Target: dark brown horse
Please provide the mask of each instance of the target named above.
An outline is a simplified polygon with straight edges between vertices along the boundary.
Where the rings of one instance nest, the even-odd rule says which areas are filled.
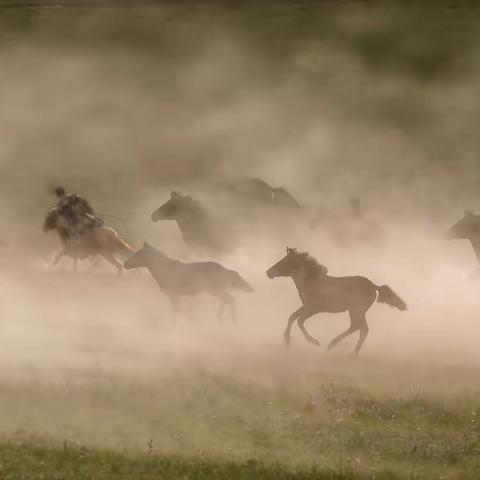
[[[84,233],[80,236],[74,237],[70,234],[68,226],[65,220],[58,212],[56,208],[52,208],[48,212],[44,221],[43,228],[44,232],[55,231],[58,233],[62,248],[54,260],[53,265],[57,264],[64,255],[73,258],[74,270],[77,271],[78,260],[86,259],[95,255],[99,255],[116,268],[120,275],[122,271],[122,264],[116,257],[127,258],[136,251],[126,242],[125,242],[115,230],[109,227],[104,226],[92,228]]]
[[[480,263],[480,216],[468,210],[464,212],[464,217],[456,223],[445,232],[445,239],[464,239],[469,240],[479,263]]]
[[[369,330],[366,319],[366,313],[375,301],[385,303],[402,311],[407,309],[405,302],[388,286],[377,286],[367,278],[359,276],[339,277],[332,277],[327,275],[328,270],[325,266],[320,264],[306,252],[300,252],[292,248],[287,248],[287,255],[267,271],[267,276],[271,279],[275,277],[291,277],[296,285],[302,304],[300,308],[290,315],[284,336],[287,347],[289,345],[292,325],[297,319],[298,325],[307,341],[318,346],[319,342],[309,334],[304,325],[306,320],[317,313],[336,313],[348,311],[350,315],[351,325],[347,330],[333,339],[328,346],[328,350],[335,346],[346,337],[359,330],[359,339],[353,353],[358,354],[367,336]]]
[[[159,250],[145,242],[143,247],[123,264],[126,269],[146,267],[155,279],[160,289],[164,291],[170,299],[174,312],[178,312],[179,297],[189,295],[206,292],[219,299],[221,303],[218,313],[220,322],[225,306],[229,307],[234,321],[236,321],[235,300],[226,290],[233,289],[249,292],[253,291],[252,287],[235,271],[227,269],[218,263],[214,262],[207,262],[185,263],[172,259]]]
[[[157,222],[161,220],[175,220],[186,245],[195,252],[201,254],[215,255],[224,253],[229,250],[230,239],[227,226],[217,219],[211,213],[199,200],[192,196],[183,194],[179,192],[171,192],[171,198],[151,214],[151,218],[153,222]]]

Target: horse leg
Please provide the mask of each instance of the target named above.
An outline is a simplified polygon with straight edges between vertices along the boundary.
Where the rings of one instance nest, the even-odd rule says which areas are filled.
[[[53,266],[57,265],[61,258],[66,254],[65,250],[61,250],[56,256],[51,265]]]
[[[333,348],[341,341],[345,338],[353,333],[358,330],[359,327],[354,323],[355,321],[355,317],[354,317],[352,312],[350,312],[350,327],[345,331],[339,335],[334,338],[329,344],[327,348],[329,350]]]
[[[225,302],[222,301],[219,307],[217,316],[218,316],[219,323],[223,324],[223,314],[225,306]]]
[[[172,296],[170,298],[169,296],[171,307],[171,314],[173,321],[176,321],[179,313],[180,311],[180,306],[178,297]]]
[[[319,341],[312,336],[310,334],[306,329],[304,325],[305,321],[312,316],[316,312],[307,312],[301,314],[297,322],[298,325],[307,341],[317,346],[320,346]]]
[[[353,352],[354,355],[358,355],[359,352],[362,346],[365,341],[369,331],[369,328],[366,321],[365,312],[357,312],[352,317],[352,321],[356,326],[359,331],[359,339],[355,348]]]
[[[224,309],[226,305],[230,308],[231,315],[233,323],[237,322],[235,299],[228,293],[224,291],[210,291],[210,293],[221,301],[221,303],[218,312],[218,318],[220,323],[223,323],[223,317],[222,317]]]
[[[74,257],[76,258],[73,258],[73,270],[76,274],[78,270],[78,258]]]
[[[102,254],[102,255],[105,259],[108,262],[116,268],[119,276],[122,274],[123,268],[122,264],[118,261],[112,256],[107,254]]]
[[[297,310],[290,315],[288,321],[287,326],[284,333],[284,339],[286,347],[289,347],[290,343],[291,328],[295,320],[300,316],[303,309],[303,306]]]

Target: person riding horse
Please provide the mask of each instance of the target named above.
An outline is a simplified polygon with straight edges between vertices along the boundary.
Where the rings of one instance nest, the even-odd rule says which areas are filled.
[[[80,236],[89,229],[103,225],[103,221],[95,216],[93,209],[86,199],[74,193],[67,193],[63,187],[57,187],[54,192],[58,198],[58,200],[55,208],[60,216],[64,219],[68,227],[69,234],[75,236]]]

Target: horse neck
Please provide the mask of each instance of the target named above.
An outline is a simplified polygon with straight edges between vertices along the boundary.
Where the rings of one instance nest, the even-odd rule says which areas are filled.
[[[305,298],[305,295],[309,286],[310,281],[310,277],[305,267],[293,273],[292,273],[291,277],[293,280],[300,296],[302,300]]]
[[[177,262],[160,252],[156,251],[153,251],[149,253],[148,265],[147,266],[151,273],[156,277],[161,275],[163,277],[168,274]]]
[[[199,228],[203,228],[205,217],[202,210],[192,207],[192,208],[184,212],[176,217],[176,221],[181,232],[183,237],[187,240],[196,238],[199,232]]]

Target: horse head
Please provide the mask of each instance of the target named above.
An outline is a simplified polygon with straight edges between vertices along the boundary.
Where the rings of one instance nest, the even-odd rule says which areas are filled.
[[[472,210],[465,210],[464,217],[447,230],[444,235],[446,239],[470,239],[471,237],[480,233],[480,215],[475,214]]]
[[[184,213],[190,210],[195,201],[193,197],[188,195],[184,195],[181,193],[176,191],[172,191],[171,194],[170,199],[162,205],[150,215],[153,222],[156,222],[160,220],[174,220]]]
[[[309,272],[313,272],[322,276],[326,275],[328,271],[327,267],[318,263],[308,252],[300,252],[295,248],[287,247],[287,254],[277,263],[267,270],[267,276],[271,279],[277,277],[287,277],[295,274],[302,270],[308,270]]]

